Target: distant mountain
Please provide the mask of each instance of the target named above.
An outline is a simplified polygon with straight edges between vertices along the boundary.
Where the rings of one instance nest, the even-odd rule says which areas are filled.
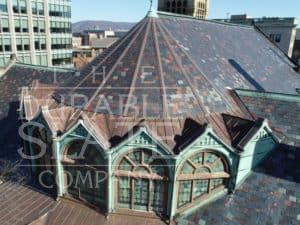
[[[128,30],[132,28],[135,24],[136,23],[122,22],[103,21],[81,21],[79,22],[73,23],[72,28],[73,33],[76,33],[84,31],[84,30],[93,29],[107,30],[111,28],[113,30]]]

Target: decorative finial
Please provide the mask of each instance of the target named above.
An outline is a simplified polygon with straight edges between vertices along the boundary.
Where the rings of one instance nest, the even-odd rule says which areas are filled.
[[[153,0],[150,0],[150,10],[152,10],[154,9],[153,6],[154,8],[153,4]]]
[[[148,14],[149,17],[158,17],[157,12],[154,8],[153,4],[153,0],[150,0],[150,8]]]

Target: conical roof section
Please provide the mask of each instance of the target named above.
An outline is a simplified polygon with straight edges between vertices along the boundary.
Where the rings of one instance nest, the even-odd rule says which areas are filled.
[[[294,76],[291,63],[276,49],[251,27],[238,27],[210,22],[161,15],[157,17],[148,16],[140,22],[124,37],[98,57],[77,76],[71,78],[67,83],[68,89],[57,90],[54,96],[60,101],[68,105],[91,112],[142,118],[149,117],[159,118],[172,117],[204,117],[216,113],[226,113],[241,117],[245,117],[244,113],[232,98],[231,93],[226,87],[257,89],[262,90],[266,87],[274,87],[269,77],[273,75],[273,79],[279,79],[272,72],[270,66],[262,63],[253,61],[253,57],[260,56],[262,60],[267,56],[273,65],[275,59],[281,71],[285,70],[286,75]],[[269,48],[267,54],[263,51],[249,50],[249,54],[238,52],[238,45],[242,45],[246,35],[251,35],[257,43],[264,42]],[[231,38],[240,34],[241,43],[235,43],[224,36],[223,43],[215,43],[213,35],[220,36],[220,32],[229,33]],[[244,71],[238,62],[243,62],[253,74]],[[281,83],[282,87],[287,88],[290,84]],[[226,43],[233,52],[226,48]],[[258,73],[260,75],[259,79],[255,79]],[[198,37],[199,44],[195,43]],[[194,34],[196,38],[190,38]],[[266,71],[268,77],[264,77]],[[272,62],[272,57],[276,57]]]

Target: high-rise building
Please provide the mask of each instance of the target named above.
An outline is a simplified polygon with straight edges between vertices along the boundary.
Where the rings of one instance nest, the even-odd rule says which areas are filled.
[[[296,39],[294,45],[293,51],[293,55],[292,57],[300,66],[300,29],[299,27],[296,31]]]
[[[71,0],[0,0],[0,68],[5,68],[9,62],[11,57],[15,56],[18,61],[28,64],[32,64],[44,66],[55,66],[68,67],[72,66],[72,43],[71,20]]]
[[[240,24],[245,25],[254,26],[267,36],[267,37],[290,57],[292,56],[294,44],[296,36],[296,30],[298,23],[297,19],[293,17],[286,18],[272,17],[252,18],[245,14],[240,15],[232,15],[230,19],[217,19],[217,21],[229,23]]]
[[[159,0],[158,3],[158,9],[159,11],[163,11],[175,13],[188,15],[204,19],[208,17],[209,0]]]

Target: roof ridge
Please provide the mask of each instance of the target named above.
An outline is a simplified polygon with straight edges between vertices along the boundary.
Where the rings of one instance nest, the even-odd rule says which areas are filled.
[[[176,17],[179,18],[190,19],[196,21],[201,21],[213,23],[224,25],[239,27],[249,28],[253,27],[249,25],[237,24],[230,23],[219,21],[218,21],[215,19],[207,19],[199,18],[187,15],[175,13],[170,12],[158,11],[157,12],[158,16],[160,15],[164,16],[168,16],[176,18]]]
[[[189,85],[190,88],[193,93],[194,96],[196,100],[199,107],[205,116],[207,112],[204,106],[203,108],[201,102],[197,96],[197,91],[190,79],[182,67],[182,66],[179,59],[178,61],[178,56],[176,52],[172,48],[170,43],[167,37],[172,38],[170,34],[169,33],[164,31],[163,26],[161,23],[158,23],[159,26],[162,31],[162,37],[165,41],[169,49],[169,50],[174,57],[175,59],[176,64],[179,66],[181,71],[184,76],[185,79]]]
[[[292,67],[295,69],[300,65],[286,53],[279,45],[275,44],[275,42],[268,37],[258,26],[254,24],[253,26],[255,31],[259,33],[263,36],[271,43],[272,43],[273,46],[279,50],[280,50],[281,53],[284,54],[289,61],[293,64],[294,64],[295,67]]]
[[[105,77],[101,84],[97,89],[93,95],[89,100],[84,108],[88,108],[90,104],[94,101],[95,97],[97,96],[113,73],[116,67],[117,67],[119,63],[124,57],[132,45],[135,40],[136,40],[141,33],[144,28],[146,27],[147,23],[144,21],[139,27],[133,37],[130,41],[129,43],[124,50],[118,57],[118,58],[116,62]]]
[[[139,50],[139,53],[136,65],[135,64],[135,69],[131,82],[129,89],[129,93],[128,94],[125,108],[123,114],[128,114],[129,106],[130,99],[134,91],[133,89],[136,83],[137,78],[142,60],[144,56],[143,54],[145,50],[145,48],[149,33],[149,31],[151,28],[152,23],[147,23],[147,27],[145,32],[144,35],[141,47]],[[151,18],[150,20],[152,21]]]
[[[37,65],[33,64],[29,64],[21,62],[17,62],[11,67],[15,66],[19,66],[31,68],[45,70],[53,71],[70,72],[75,72],[75,70],[70,68],[65,68],[50,66]]]
[[[162,86],[161,89],[162,87],[163,97],[162,101],[163,107],[163,115],[167,115],[165,116],[169,117],[169,112],[167,96],[166,87],[165,83],[164,70],[162,64],[161,58],[160,47],[158,41],[157,27],[157,23],[153,23],[153,30],[154,43],[156,54],[156,59],[158,63],[158,68],[160,75],[160,82]]]
[[[110,49],[112,51],[108,53],[97,65],[93,67],[92,71],[89,71],[87,75],[81,80],[80,81],[76,86],[72,88],[69,93],[73,93],[76,88],[80,87],[90,76],[91,75],[102,65],[103,67],[103,63],[117,51],[119,47],[120,47],[126,42],[129,37],[134,36],[134,34],[138,29],[142,22],[138,22],[126,35],[126,36],[119,40],[120,41],[115,42],[115,46],[113,45],[109,47],[106,51],[107,51]],[[104,54],[106,53],[104,52],[101,54],[92,61],[87,67],[96,60]],[[80,70],[81,74],[83,72],[85,68],[82,70]]]

